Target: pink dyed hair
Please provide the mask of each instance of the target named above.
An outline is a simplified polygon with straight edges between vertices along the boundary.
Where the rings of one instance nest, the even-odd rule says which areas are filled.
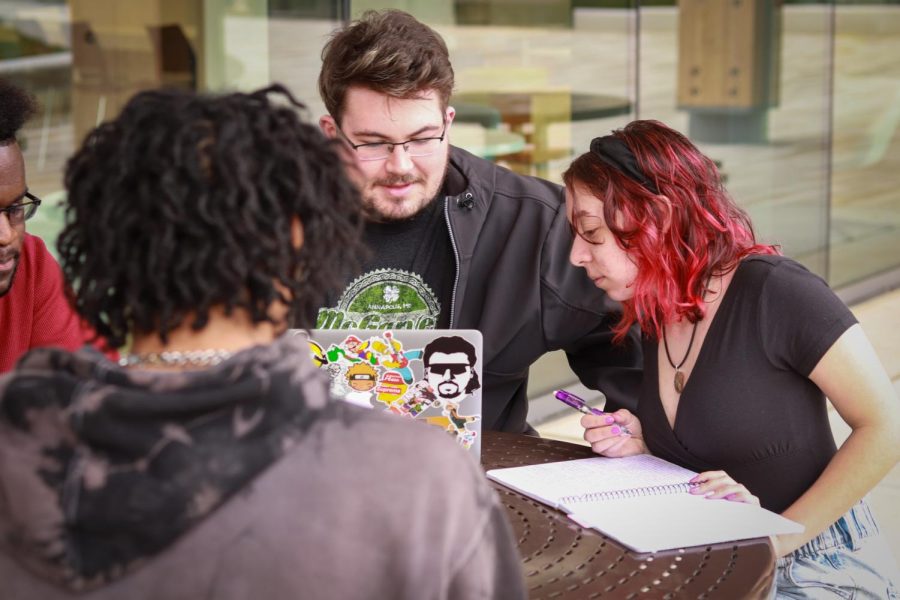
[[[757,244],[749,215],[736,205],[722,185],[720,176],[713,162],[699,151],[685,136],[657,121],[639,119],[612,133],[631,150],[641,171],[660,190],[657,195],[590,152],[577,157],[562,176],[569,190],[578,185],[603,202],[603,216],[611,232],[638,268],[633,297],[623,303],[623,316],[614,329],[617,341],[621,339],[636,320],[643,332],[657,340],[661,337],[663,325],[683,317],[695,323],[706,313],[703,298],[708,278],[731,271],[747,254],[779,254],[777,247]]]

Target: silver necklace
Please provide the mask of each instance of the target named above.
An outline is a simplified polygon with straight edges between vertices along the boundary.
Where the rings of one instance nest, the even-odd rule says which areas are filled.
[[[233,352],[222,349],[203,349],[199,350],[154,352],[137,354],[133,353],[124,354],[119,361],[119,365],[125,367],[142,365],[147,366],[212,366],[217,365],[231,357]]]

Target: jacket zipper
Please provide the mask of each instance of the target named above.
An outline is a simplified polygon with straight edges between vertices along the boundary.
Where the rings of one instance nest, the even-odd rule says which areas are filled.
[[[460,272],[460,262],[458,249],[452,229],[449,213],[450,196],[445,196],[445,202],[444,213],[455,261],[455,275],[451,298],[451,311],[448,329],[453,329],[454,322],[456,298]]]

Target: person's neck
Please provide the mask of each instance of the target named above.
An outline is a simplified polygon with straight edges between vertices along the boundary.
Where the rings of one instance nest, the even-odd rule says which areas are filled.
[[[131,349],[131,353],[137,355],[157,354],[163,352],[190,352],[208,350],[221,350],[233,353],[255,345],[272,343],[282,330],[269,322],[254,323],[243,309],[234,309],[230,315],[225,315],[224,308],[211,308],[207,325],[202,330],[194,330],[191,326],[194,317],[190,314],[180,326],[167,334],[167,341],[164,343],[157,333],[143,334],[134,333]]]

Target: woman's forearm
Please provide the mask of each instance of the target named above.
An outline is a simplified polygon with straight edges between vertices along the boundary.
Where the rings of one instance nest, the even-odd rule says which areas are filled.
[[[802,524],[806,527],[803,533],[777,537],[777,549],[781,556],[796,549],[823,531],[845,513],[861,498],[877,485],[896,464],[900,455],[900,444],[896,433],[890,422],[857,427],[847,439],[812,486],[781,514]]]

